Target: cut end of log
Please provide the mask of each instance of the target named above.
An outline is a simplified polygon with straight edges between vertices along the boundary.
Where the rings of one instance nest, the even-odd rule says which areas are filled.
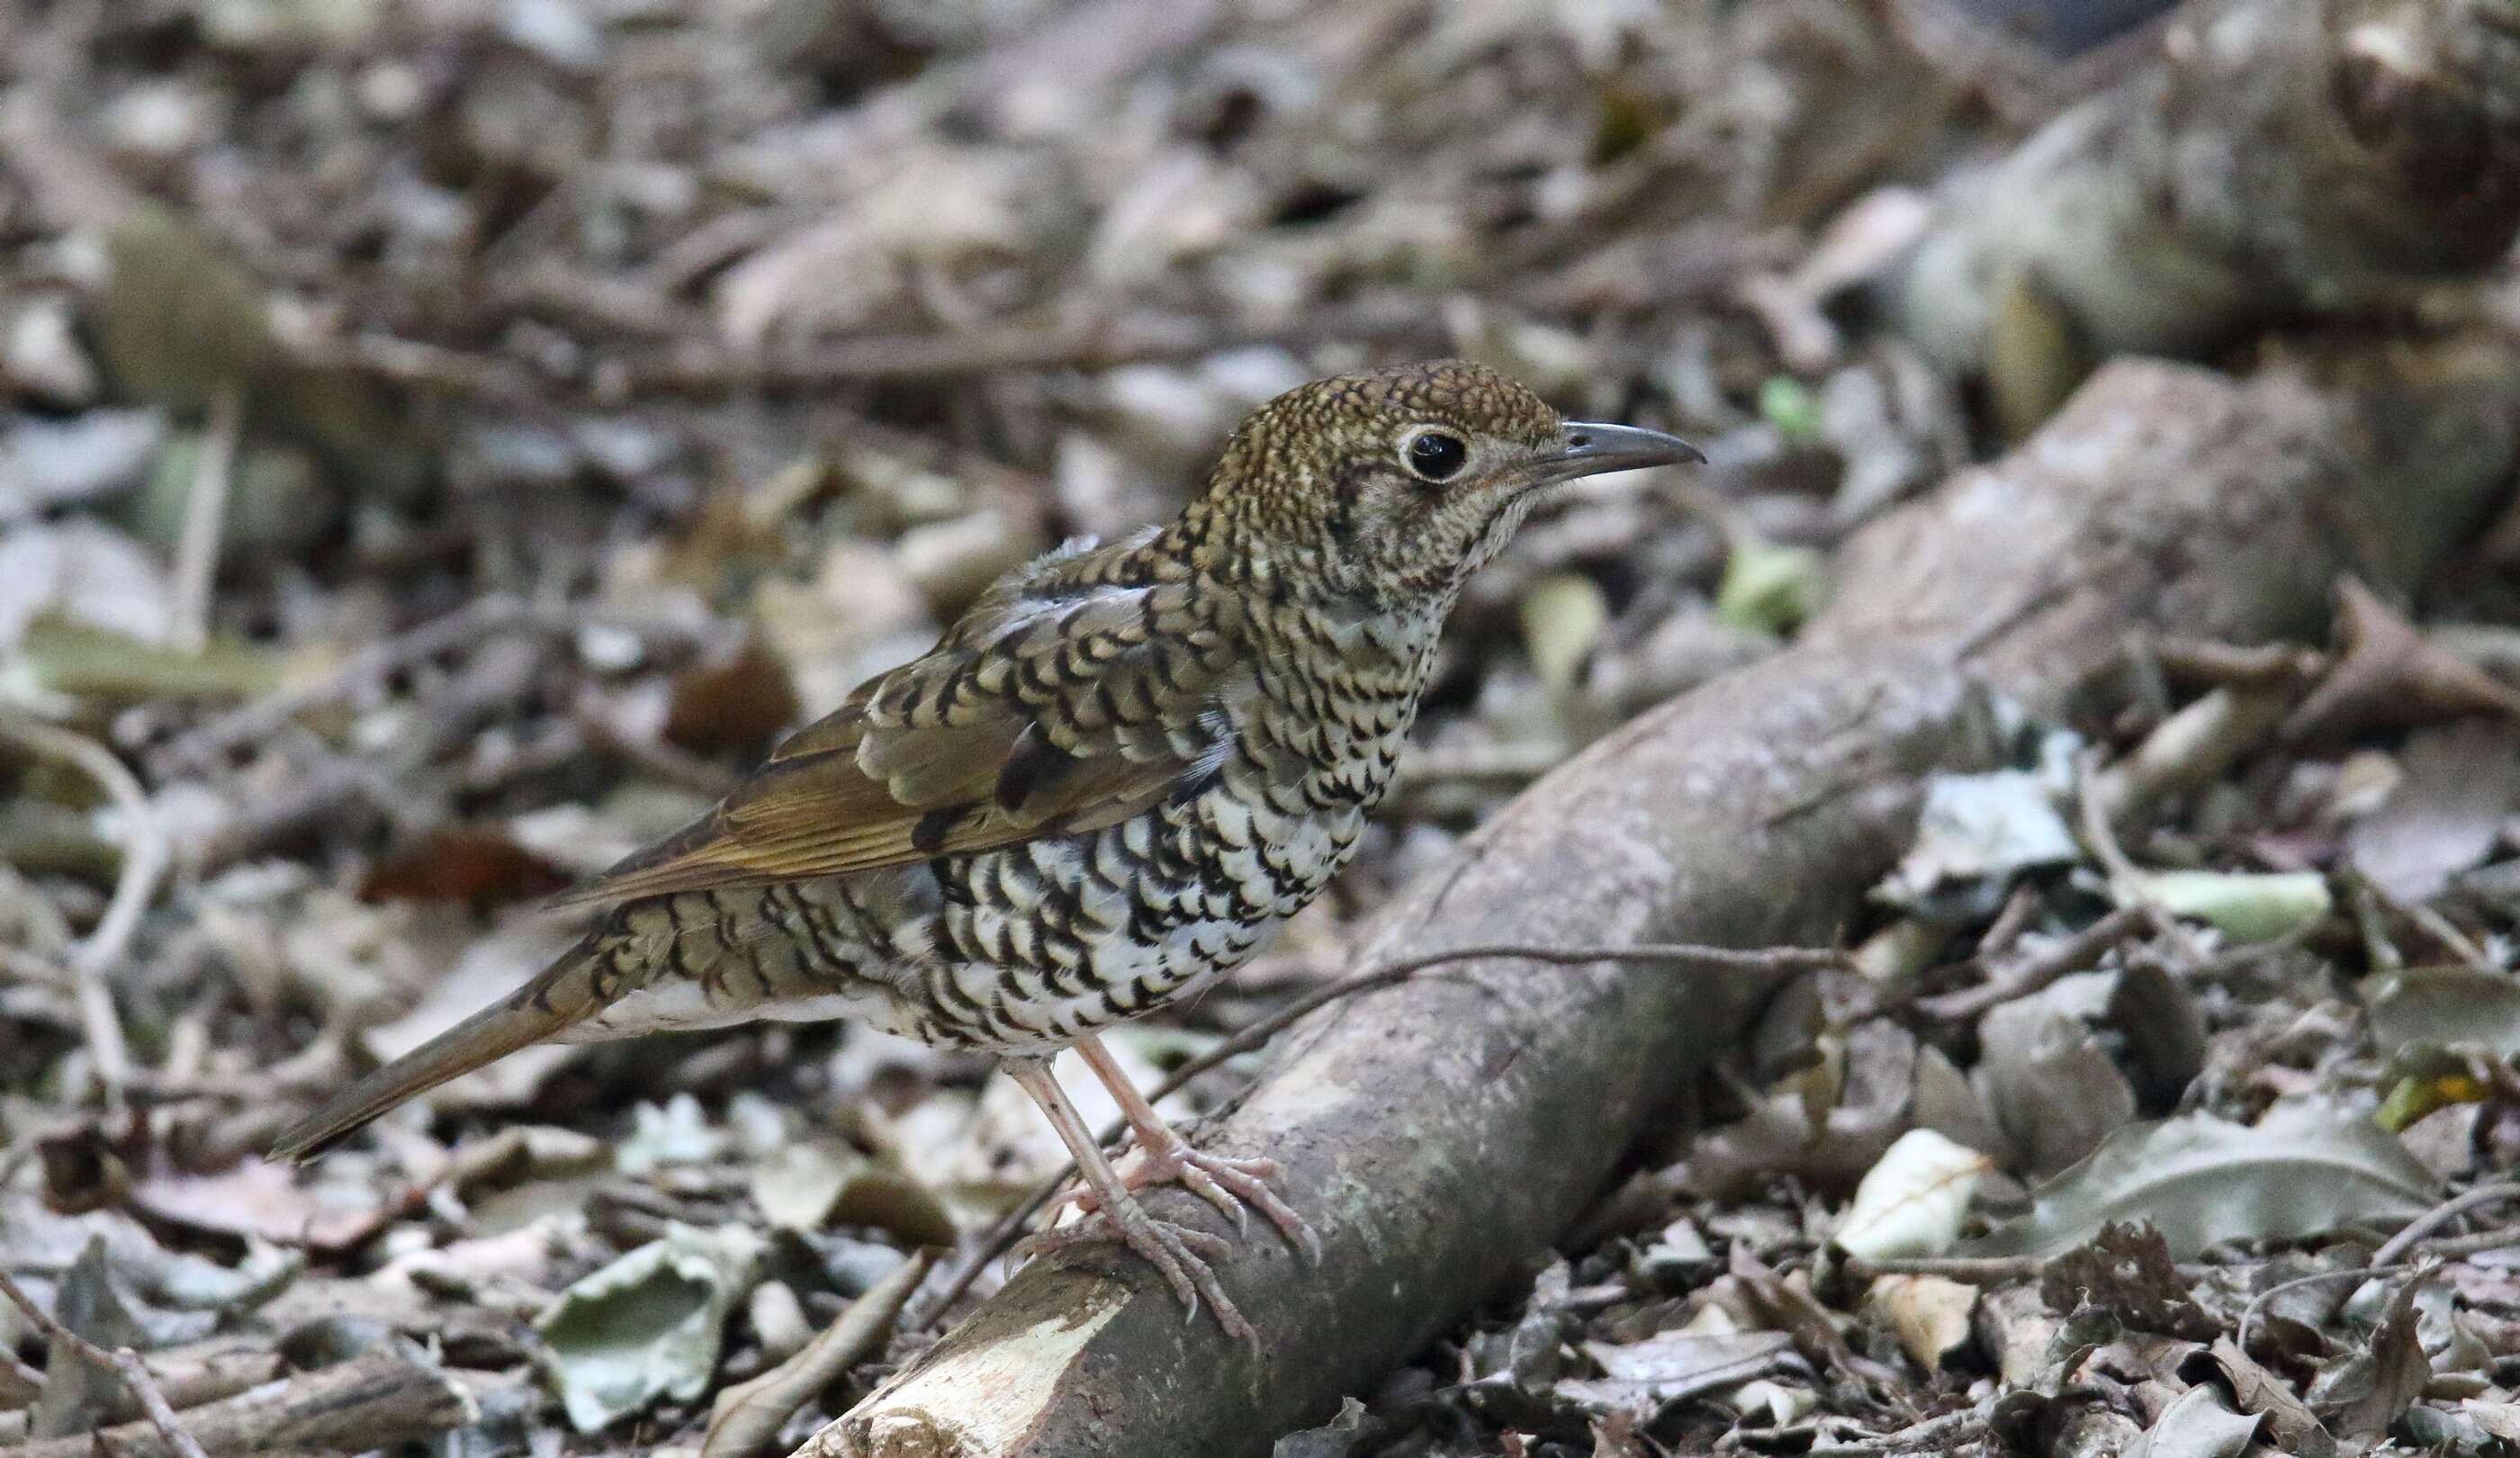
[[[1018,1451],[1058,1402],[1069,1376],[1080,1369],[1089,1344],[1128,1302],[1131,1289],[1115,1278],[1090,1279],[1088,1289],[1026,1325],[996,1327],[966,1348],[955,1363],[921,1363],[906,1369],[798,1449],[792,1458],[991,1458]]]

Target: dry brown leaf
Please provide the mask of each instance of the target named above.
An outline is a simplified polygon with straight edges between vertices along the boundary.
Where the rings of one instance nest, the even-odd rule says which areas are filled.
[[[341,1252],[361,1244],[396,1212],[382,1192],[364,1181],[331,1179],[301,1185],[294,1167],[254,1158],[216,1174],[164,1173],[141,1181],[132,1192],[133,1207],[152,1219],[202,1231],[261,1238],[278,1244],[301,1245],[320,1252]]]
[[[2280,734],[2289,743],[2336,740],[2365,729],[2426,724],[2469,714],[2520,715],[2520,694],[2434,643],[2359,581],[2349,576],[2338,581],[2336,633],[2341,650],[2327,678],[2285,719]]]
[[[2041,1290],[2049,1306],[2070,1311],[2086,1304],[2101,1307],[2131,1329],[2199,1341],[2213,1337],[2221,1326],[2193,1301],[2159,1232],[2150,1226],[2111,1223],[2104,1226],[2092,1241],[2052,1258],[2042,1273]]]
[[[2418,1275],[2402,1281],[2367,1347],[2321,1371],[2306,1400],[2339,1437],[2349,1440],[2385,1434],[2422,1392],[2433,1372],[2418,1336],[2414,1298],[2422,1279]]]
[[[902,1306],[924,1277],[932,1258],[924,1252],[916,1253],[865,1293],[798,1353],[771,1371],[716,1393],[701,1458],[745,1458],[767,1447],[789,1417],[861,1359],[877,1352],[892,1328]]]
[[[1931,1275],[1890,1275],[1877,1278],[1865,1296],[1866,1311],[1888,1325],[1911,1359],[1927,1373],[1942,1371],[1971,1344],[1973,1318],[1979,1295],[1976,1287]]]
[[[2335,1449],[2335,1441],[2288,1382],[2249,1357],[2229,1336],[2218,1336],[2207,1354],[2214,1374],[2229,1387],[2238,1409],[2261,1417],[2283,1452],[2305,1458],[2322,1458]],[[2185,1371],[2202,1378],[2191,1361]]]
[[[2429,902],[2448,886],[2452,877],[2484,862],[2497,844],[2505,822],[2520,805],[2520,722],[2504,719],[2469,719],[2420,730],[2409,737],[2400,758],[2406,775],[2378,807],[2352,823],[2345,836],[2345,851],[2355,867],[2390,896],[2407,903]]]
[[[691,664],[673,675],[661,735],[669,742],[700,753],[726,750],[758,752],[782,731],[796,725],[802,717],[802,706],[784,660],[756,638],[746,638],[738,650],[722,658]]]

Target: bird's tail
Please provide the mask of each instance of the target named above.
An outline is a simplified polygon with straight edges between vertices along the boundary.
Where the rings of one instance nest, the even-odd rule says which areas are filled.
[[[586,946],[579,946],[509,997],[478,1012],[416,1049],[360,1078],[285,1131],[273,1145],[273,1158],[293,1162],[310,1159],[388,1110],[416,1096],[529,1045],[552,1038],[601,1007]]]

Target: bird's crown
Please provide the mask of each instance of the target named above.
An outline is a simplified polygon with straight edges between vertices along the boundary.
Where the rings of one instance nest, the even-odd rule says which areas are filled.
[[[1544,486],[1588,474],[1692,458],[1686,443],[1648,432],[1566,422],[1538,394],[1496,370],[1463,360],[1439,360],[1326,379],[1297,387],[1262,405],[1238,428],[1184,523],[1207,569],[1221,577],[1259,583],[1284,595],[1320,594],[1379,611],[1448,603],[1469,573],[1503,548]]]

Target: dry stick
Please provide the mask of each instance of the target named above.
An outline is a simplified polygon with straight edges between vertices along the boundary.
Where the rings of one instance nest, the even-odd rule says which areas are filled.
[[[931,1256],[921,1251],[866,1291],[831,1325],[787,1362],[716,1394],[700,1458],[742,1458],[766,1446],[782,1427],[803,1404],[876,1348],[892,1328],[904,1302],[925,1276]]]
[[[2399,1259],[2421,1243],[2424,1258],[2450,1258],[2520,1243],[2520,1232],[2489,1231],[2453,1240],[2426,1242],[2426,1237],[2449,1221],[2473,1208],[2520,1197],[2520,1182],[2501,1182],[2477,1187],[2450,1199],[2417,1217],[2373,1252],[2363,1266],[2316,1273],[2287,1281],[2259,1294],[2244,1310],[2236,1338],[2245,1352],[2251,1328],[2260,1310],[2276,1295],[2318,1282],[2353,1277],[2371,1278],[2399,1274],[2417,1268],[2417,1263]]]
[[[2450,1260],[2487,1252],[2507,1250],[2520,1245],[2520,1231],[2508,1229],[2490,1229],[2463,1236],[2429,1239],[2422,1243],[2420,1254]]]
[[[153,762],[161,771],[202,766],[229,749],[281,732],[299,712],[349,694],[377,678],[406,668],[485,635],[514,628],[528,628],[548,633],[569,633],[595,624],[615,627],[648,638],[705,645],[730,629],[720,621],[697,626],[660,619],[617,615],[580,609],[538,606],[505,593],[492,593],[359,651],[320,677],[282,689],[202,724],[157,750]]]
[[[588,708],[571,716],[583,746],[619,756],[638,768],[673,786],[714,798],[732,792],[739,778],[727,769],[665,739],[625,732],[603,715]]]
[[[322,677],[278,691],[211,720],[169,743],[156,757],[161,768],[201,765],[231,747],[272,734],[303,710],[354,691],[359,685],[428,659],[476,637],[526,620],[526,605],[510,595],[489,595],[361,651]]]
[[[2394,1263],[2412,1247],[2452,1219],[2474,1208],[2520,1197],[2520,1182],[2502,1182],[2475,1187],[2441,1204],[2409,1223],[2373,1253],[2369,1263],[2375,1267]]]
[[[1564,948],[1500,943],[1467,946],[1412,958],[1381,968],[1355,973],[1315,990],[1240,1029],[1179,1067],[1146,1096],[1149,1103],[1158,1102],[1228,1060],[1261,1046],[1280,1031],[1321,1007],[1407,980],[1418,973],[1448,963],[1485,959],[1517,959],[1566,967],[1601,963],[1658,963],[1691,961],[1753,970],[1782,971],[1847,969],[1849,954],[1837,949],[1793,948],[1740,949],[1694,943],[1644,943],[1609,948]],[[987,1231],[969,1257],[957,1261],[935,1295],[923,1300],[902,1325],[907,1332],[924,1331],[967,1291],[981,1269],[1016,1243],[1025,1225],[1076,1171],[1071,1160],[1036,1186],[1025,1199]],[[1106,1145],[1119,1136],[1124,1124],[1116,1120],[1100,1132],[1099,1141]]]
[[[162,1353],[155,1357],[151,1370],[170,1407],[180,1414],[197,1406],[229,1398],[280,1378],[292,1370],[279,1352],[247,1345],[224,1348],[190,1360],[177,1359]],[[29,1440],[33,1404],[38,1393],[12,1387],[13,1371],[0,1368],[0,1455]],[[102,1423],[147,1419],[134,1398],[116,1392],[100,1416]],[[39,1390],[42,1373],[26,1369]]]
[[[1863,1284],[1879,1275],[1932,1275],[1968,1285],[1990,1285],[2044,1275],[2052,1256],[2020,1255],[1982,1257],[1957,1256],[1919,1256],[1847,1260],[1848,1275]],[[2176,1267],[2182,1280],[2199,1280],[2230,1267],[2203,1262],[2179,1262]]]
[[[161,1436],[183,1458],[208,1458],[201,1443],[185,1429],[138,1354],[127,1346],[109,1351],[68,1328],[44,1309],[5,1272],[0,1272],[0,1292],[60,1348],[66,1348],[84,1362],[114,1375],[127,1389]]]
[[[2100,797],[2093,789],[2097,771],[2097,751],[2089,751],[2078,757],[2074,775],[2078,822],[2087,847],[2099,862],[2113,892],[2122,899],[2138,899],[2140,872],[2121,846]]]
[[[2158,937],[2180,949],[2187,966],[2203,962],[2205,955],[2188,932],[2161,906],[2156,896],[2143,888],[2143,873],[2123,849],[2101,795],[2095,789],[2100,764],[2096,748],[2077,756],[2075,784],[2078,820],[2084,840],[2104,870],[2111,892],[2121,905],[2137,910]]]
[[[2245,645],[2176,636],[2154,637],[2147,646],[2155,660],[2173,675],[2218,686],[2273,683],[2289,685],[2309,683],[2325,665],[2326,656],[2316,649],[2286,641]]]
[[[206,646],[210,604],[240,432],[240,404],[235,387],[224,387],[213,403],[196,466],[176,554],[170,634],[174,646],[197,653]]]
[[[2464,966],[2497,973],[2502,970],[2472,940],[2430,905],[2403,900],[2357,868],[2348,867],[2346,872],[2356,888],[2368,896],[2378,911],[2399,918],[2432,940]]]
[[[2347,1278],[2368,1279],[2402,1274],[2418,1268],[2413,1262],[2389,1265],[2369,1265],[2314,1273],[2282,1282],[2259,1294],[2244,1310],[2236,1332],[2236,1342],[2242,1352],[2246,1352],[2253,1324],[2259,1313],[2272,1299],[2287,1292],[2320,1283]]]
[[[2105,951],[2143,925],[2146,919],[2140,908],[2127,907],[2111,912],[2048,948],[2023,958],[2002,978],[1992,978],[1981,985],[1942,995],[1917,999],[1915,1006],[1929,1017],[1956,1021],[1974,1017],[1999,1005],[2040,991],[2070,973],[2089,967]]]
[[[259,1386],[237,1395],[187,1409],[184,1416],[202,1450],[217,1458],[230,1454],[279,1455],[284,1453],[366,1451],[440,1433],[478,1419],[478,1408],[464,1388],[443,1371],[386,1350],[372,1353]],[[101,1452],[135,1458],[190,1458],[183,1448],[164,1439],[144,1420],[74,1437],[43,1440],[7,1450],[7,1458],[94,1458]]]
[[[1282,343],[1356,339],[1383,341],[1426,336],[1431,332],[1422,302],[1392,293],[1310,313],[1290,341],[1284,325],[1256,327],[1204,315],[1148,310],[1116,316],[1098,314],[1047,322],[1005,320],[984,328],[937,333],[846,336],[808,346],[748,352],[713,346],[673,348],[627,366],[630,392],[719,392],[737,387],[801,389],[861,381],[950,378],[1009,371],[1104,367],[1148,359],[1186,357],[1255,342]]]
[[[1958,1445],[1973,1438],[1986,1425],[1986,1417],[1980,1410],[1972,1408],[1928,1419],[1898,1432],[1865,1442],[1815,1446],[1807,1451],[1804,1458],[1861,1458],[1909,1451],[1936,1444],[1945,1452],[1957,1451]]]
[[[0,714],[0,738],[11,739],[38,754],[73,763],[108,792],[124,818],[126,842],[119,877],[103,918],[70,956],[88,1044],[111,1096],[117,1099],[133,1069],[106,976],[122,955],[169,862],[168,841],[138,781],[110,750],[83,735],[21,716]]]
[[[2044,903],[2041,894],[2027,882],[2017,885],[1980,939],[1977,955],[1982,961],[2007,955],[2030,928],[2033,919]]]

